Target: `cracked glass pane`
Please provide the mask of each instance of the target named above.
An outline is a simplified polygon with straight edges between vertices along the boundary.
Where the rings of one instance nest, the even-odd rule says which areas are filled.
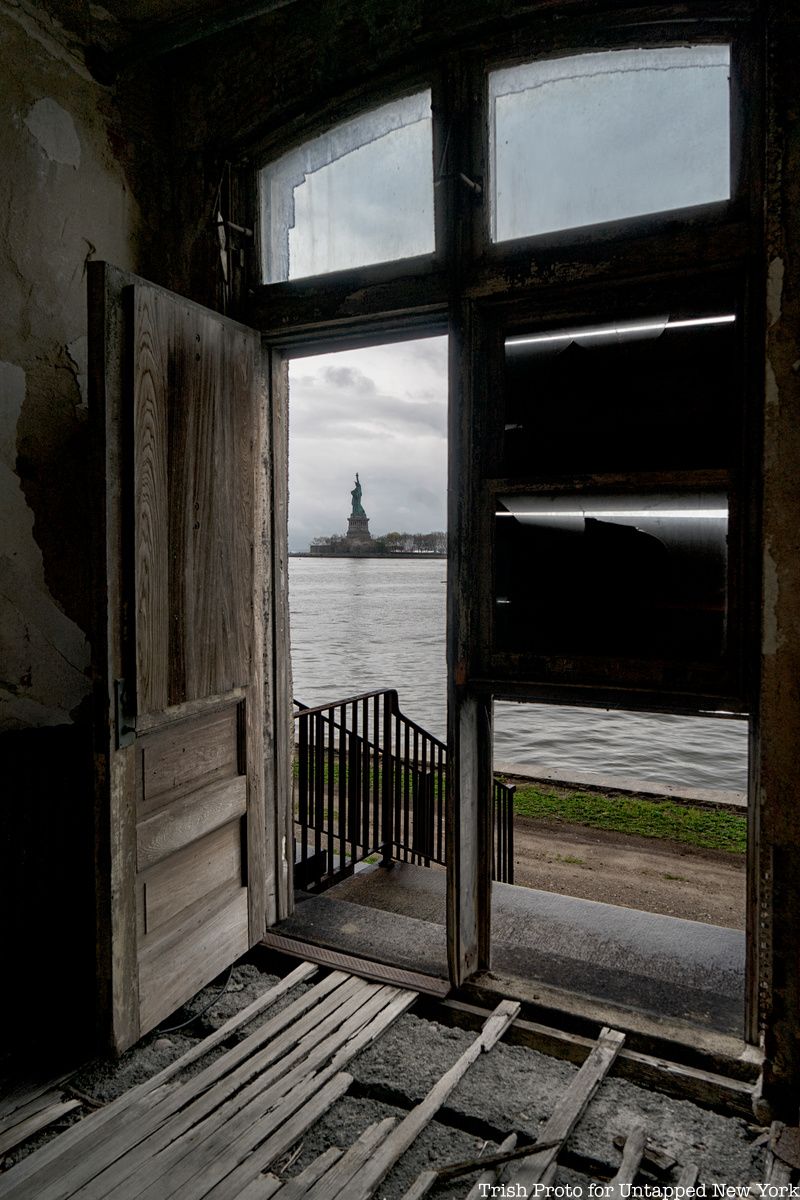
[[[332,128],[283,155],[260,172],[264,282],[271,283],[432,253],[434,242],[431,97],[429,90],[392,102]]]
[[[539,653],[710,662],[724,653],[727,610],[728,497],[725,492],[622,492],[542,493],[500,496],[495,519],[495,644],[498,649]]]
[[[491,173],[491,236],[496,242],[727,200],[730,196],[730,48],[727,44],[602,52],[537,62],[492,72],[489,77]]]

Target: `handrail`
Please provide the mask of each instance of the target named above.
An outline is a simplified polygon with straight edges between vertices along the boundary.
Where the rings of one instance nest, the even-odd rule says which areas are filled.
[[[445,863],[445,807],[446,745],[400,711],[397,689],[377,689],[330,703],[309,707],[295,697],[297,736],[296,828],[295,873],[300,886],[325,887],[351,872],[356,862],[380,852],[384,867],[396,860],[428,866]],[[495,778],[492,790],[493,878],[513,882],[513,788]]]
[[[299,711],[294,714],[295,719],[300,715],[309,716],[335,708],[377,697],[393,697],[393,711],[413,730],[424,736],[439,748],[446,750],[446,744],[414,721],[401,711],[399,707],[399,694],[396,689],[378,689],[334,702],[314,707],[308,707],[295,697],[292,703],[298,706]]]

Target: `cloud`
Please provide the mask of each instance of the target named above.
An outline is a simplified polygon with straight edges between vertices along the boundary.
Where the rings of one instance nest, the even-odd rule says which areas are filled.
[[[314,536],[346,532],[354,475],[358,470],[364,491],[363,503],[374,535],[398,529],[417,533],[446,528],[446,340],[440,337],[329,354],[290,362],[290,494],[289,505],[290,549],[305,550]]]
[[[337,388],[355,391],[361,394],[370,394],[375,392],[376,388],[375,382],[357,368],[341,366],[331,366],[323,369],[322,376],[326,382]]]

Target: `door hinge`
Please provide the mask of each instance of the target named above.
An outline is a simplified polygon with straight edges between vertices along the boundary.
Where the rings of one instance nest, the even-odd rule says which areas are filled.
[[[126,681],[122,679],[115,679],[114,685],[115,746],[118,750],[134,743],[136,735],[136,725],[135,716],[132,712]]]

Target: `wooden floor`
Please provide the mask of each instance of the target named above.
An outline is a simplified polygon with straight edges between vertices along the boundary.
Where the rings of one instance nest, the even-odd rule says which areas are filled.
[[[305,961],[287,977],[157,1075],[82,1120],[0,1176],[2,1200],[248,1200],[369,1200],[382,1194],[382,1183],[442,1108],[479,1056],[491,1050],[519,1019],[520,1003],[506,998],[482,1018],[482,1029],[422,1099],[399,1117],[389,1116],[368,1126],[348,1148],[329,1147],[293,1178],[279,1177],[276,1166],[354,1081],[344,1068],[418,999],[417,990],[334,970],[322,977],[320,967]],[[419,1200],[442,1184],[463,1183],[465,1200],[478,1200],[483,1185],[502,1180],[533,1192],[555,1181],[559,1157],[591,1101],[624,1049],[625,1034],[604,1027],[595,1041],[586,1040],[584,1060],[565,1087],[535,1140],[512,1129],[495,1150],[468,1161],[441,1163],[420,1172],[401,1200]],[[666,1159],[643,1123],[632,1128],[622,1145],[623,1159],[608,1195],[617,1199],[647,1161],[687,1188],[699,1180],[689,1145],[685,1160]],[[42,1087],[37,1095],[17,1096],[0,1106],[0,1137],[45,1126],[59,1101],[59,1092]],[[766,1154],[764,1178],[766,1184],[788,1184],[792,1174],[778,1150],[783,1129],[775,1124]]]
[[[167,1196],[188,1200],[252,1200],[274,1194],[276,1184],[263,1175],[276,1158],[287,1151],[353,1081],[343,1068],[417,999],[414,991],[372,982],[336,971],[315,983],[318,967],[305,962],[283,981],[162,1072],[86,1118],[0,1176],[0,1196],[12,1200],[91,1200],[166,1200]],[[204,1066],[201,1062],[250,1022],[247,1036]],[[290,1002],[273,1016],[269,1011],[285,995]],[[285,1185],[285,1196],[302,1194]]]

